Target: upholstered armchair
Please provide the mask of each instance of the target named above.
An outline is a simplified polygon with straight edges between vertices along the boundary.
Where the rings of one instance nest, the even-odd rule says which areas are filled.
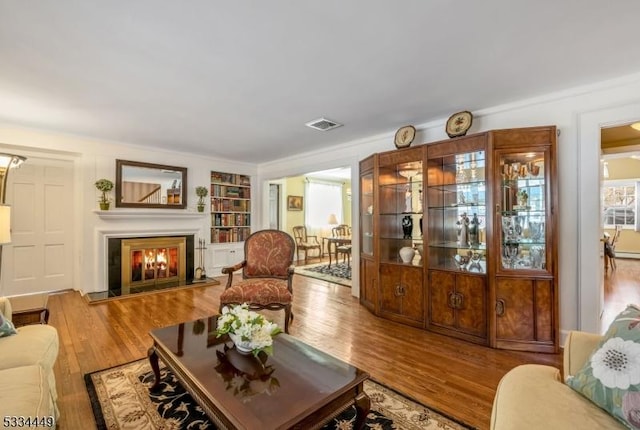
[[[292,280],[294,272],[293,259],[295,252],[295,243],[293,239],[288,233],[277,230],[262,230],[253,233],[245,240],[244,249],[245,255],[243,261],[233,266],[222,268],[222,274],[228,274],[227,283],[223,292],[220,297],[220,312],[223,306],[247,303],[251,309],[256,310],[266,309],[271,310],[285,310],[285,333],[289,333],[289,325],[293,318],[293,314],[291,309],[293,296],[292,285]],[[242,269],[242,280],[233,285],[233,278],[234,272]]]
[[[297,251],[297,260],[300,261],[300,251],[304,251],[305,255],[305,265],[308,258],[308,254],[310,250],[317,250],[318,254],[318,258],[321,258],[322,253],[321,249],[322,247],[318,240],[317,235],[307,235],[306,226],[293,226],[293,231],[296,243]]]

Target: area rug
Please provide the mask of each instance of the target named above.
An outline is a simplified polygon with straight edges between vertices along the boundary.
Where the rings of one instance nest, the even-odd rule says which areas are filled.
[[[204,412],[168,369],[161,367],[161,389],[153,393],[148,392],[154,377],[147,359],[142,359],[130,363],[85,375],[85,380],[98,430],[153,429],[216,429],[215,425],[209,420]],[[459,423],[380,384],[370,381],[365,381],[365,391],[371,399],[371,411],[368,416],[365,428],[380,430],[393,429],[422,430],[427,429],[468,429],[472,428]],[[322,430],[345,430],[352,429],[356,409],[352,407],[324,426]]]
[[[351,287],[351,267],[344,263],[333,264],[330,266],[324,263],[310,265],[297,267],[295,269],[295,273],[305,276],[339,284],[345,286]]]

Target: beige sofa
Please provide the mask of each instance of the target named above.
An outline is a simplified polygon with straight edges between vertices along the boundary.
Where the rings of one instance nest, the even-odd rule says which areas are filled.
[[[574,331],[569,333],[564,348],[564,375],[557,369],[550,366],[529,364],[516,367],[507,373],[500,381],[494,401],[490,429],[501,430],[542,429],[546,430],[559,429],[627,429],[624,425],[613,417],[564,383],[565,378],[579,371],[588,359],[602,337],[597,335],[583,332]]]
[[[0,428],[4,428],[7,423],[5,417],[11,417],[40,418],[39,424],[46,423],[46,417],[53,417],[56,422],[58,417],[58,411],[56,403],[57,397],[53,367],[59,351],[59,341],[56,329],[47,325],[28,325],[17,329],[17,334],[0,338],[0,416],[3,420],[0,424]],[[5,298],[0,298],[0,311],[6,319],[11,320],[12,310],[10,301]],[[15,422],[8,421],[9,428],[16,428]],[[36,428],[43,428],[41,424]]]

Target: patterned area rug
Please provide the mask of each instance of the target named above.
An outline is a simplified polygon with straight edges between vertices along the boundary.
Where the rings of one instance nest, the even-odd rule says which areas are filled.
[[[298,267],[295,268],[295,273],[305,276],[323,280],[351,287],[351,267],[344,263],[334,264],[330,265],[323,263]]]
[[[154,378],[147,358],[85,375],[85,380],[98,430],[150,429],[217,429],[171,372],[165,368],[161,369],[161,389],[151,394],[148,388],[152,383]],[[396,392],[372,381],[365,381],[365,389],[371,400],[371,411],[367,418],[365,428],[378,430],[391,429],[419,430],[424,429],[471,429],[403,396]],[[324,426],[322,430],[351,430],[355,414],[355,408],[351,408]]]

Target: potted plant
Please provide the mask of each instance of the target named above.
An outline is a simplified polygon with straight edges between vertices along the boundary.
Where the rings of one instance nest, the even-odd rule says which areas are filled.
[[[208,196],[208,191],[207,187],[201,186],[197,186],[196,189],[196,195],[200,198],[198,199],[197,208],[198,212],[202,212],[204,211],[205,203],[204,198]]]
[[[98,190],[102,192],[101,196],[99,200],[100,208],[102,210],[108,210],[110,205],[110,199],[106,194],[113,189],[114,185],[112,181],[103,178],[95,182],[95,186]]]

